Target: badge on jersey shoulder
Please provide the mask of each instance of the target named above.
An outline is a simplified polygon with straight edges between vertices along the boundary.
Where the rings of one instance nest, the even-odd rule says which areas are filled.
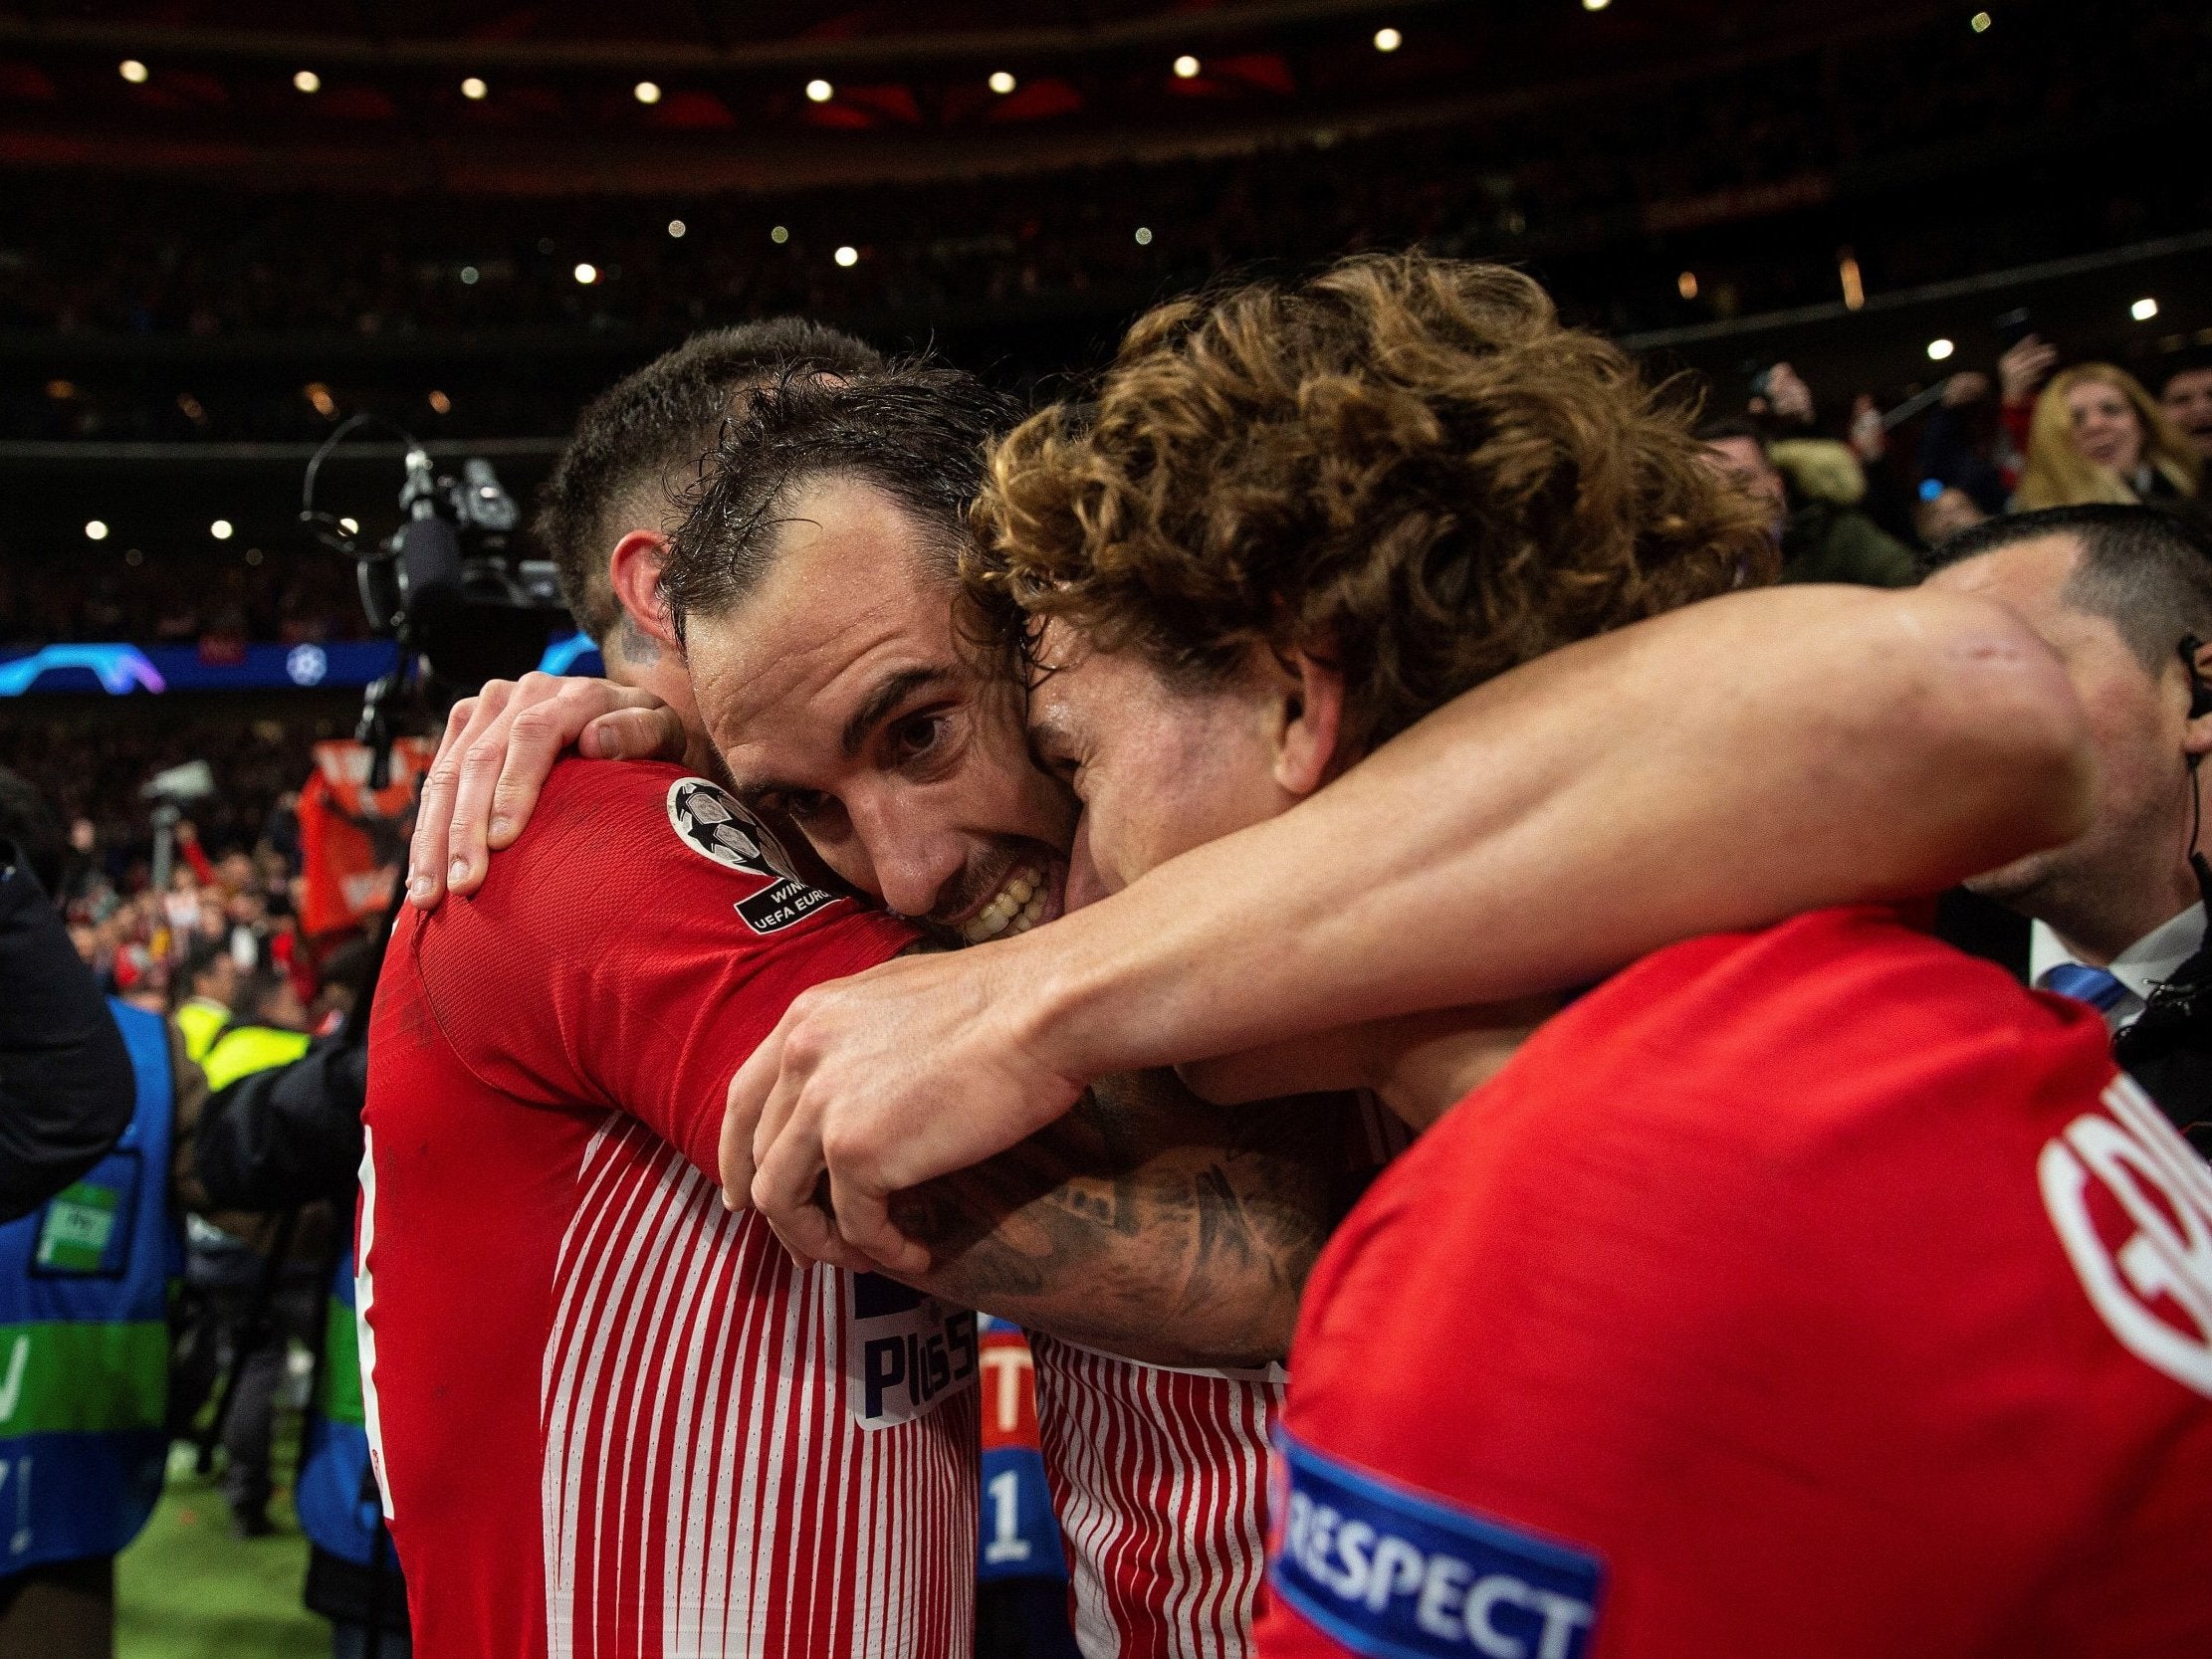
[[[872,1429],[913,1420],[934,1409],[959,1390],[977,1385],[978,1342],[976,1316],[879,1275],[866,1273],[848,1276],[847,1387],[850,1410],[862,1427]]]
[[[689,776],[672,782],[665,802],[670,823],[685,844],[713,862],[772,884],[761,892],[734,906],[750,931],[763,936],[789,927],[834,901],[836,896],[811,886],[791,873],[789,857],[767,828],[720,787],[704,779]]]
[[[1595,1555],[1392,1485],[1322,1456],[1278,1430],[1271,1582],[1276,1593],[1330,1637],[1377,1659],[1584,1659],[1593,1641],[1602,1590],[1603,1566]]]
[[[2133,1079],[2117,1074],[2101,1095],[2102,1112],[2085,1112],[2045,1144],[2038,1159],[2038,1181],[2050,1219],[2093,1307],[2124,1348],[2183,1386],[2212,1399],[2212,1176]]]

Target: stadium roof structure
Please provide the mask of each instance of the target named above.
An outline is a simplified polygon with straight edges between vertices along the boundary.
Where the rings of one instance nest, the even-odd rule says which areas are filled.
[[[42,7],[0,13],[0,169],[180,175],[253,188],[425,189],[524,195],[750,191],[1050,170],[1091,163],[1228,154],[1477,120],[1786,56],[1813,44],[1908,32],[1945,8],[1924,0],[1806,9],[1771,0],[1653,0],[1592,12],[1570,0],[1452,5],[1442,0],[1227,0],[1205,6],[1145,0],[1042,0],[1015,8],[956,0],[863,6],[802,0],[770,9],[721,0],[638,0],[617,8],[570,0],[532,5],[380,0],[325,15],[266,0],[145,0],[59,15]]]

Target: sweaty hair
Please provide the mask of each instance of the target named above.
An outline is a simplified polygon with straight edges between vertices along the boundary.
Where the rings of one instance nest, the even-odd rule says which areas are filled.
[[[2148,507],[2108,504],[2088,504],[2031,511],[1993,518],[1965,529],[1934,549],[1929,569],[1940,569],[2032,539],[2061,534],[2073,536],[2082,548],[2081,558],[2059,596],[2073,610],[2109,619],[2145,670],[2155,677],[2172,661],[2184,634],[2212,641],[2212,536],[2174,514]]]
[[[5,857],[10,843],[50,899],[59,898],[59,886],[65,865],[66,836],[57,814],[35,785],[12,769],[0,767],[0,857]]]
[[[1017,643],[1034,618],[1062,618],[1101,650],[1137,649],[1163,675],[1216,681],[1236,673],[1252,646],[1294,647],[1338,666],[1345,682],[1347,741],[1372,746],[1472,686],[1563,645],[1767,575],[1774,559],[1759,512],[1700,463],[1686,405],[1649,390],[1626,355],[1599,337],[1564,327],[1538,285],[1503,267],[1409,255],[1355,257],[1298,286],[1261,282],[1160,307],[1135,323],[1088,408],[1058,405],[1029,418],[998,448],[975,516],[979,542],[966,587],[986,642]]]
[[[854,375],[880,366],[881,356],[865,343],[830,327],[800,318],[786,317],[701,332],[620,381],[589,403],[541,494],[535,529],[556,566],[564,602],[583,631],[603,646],[621,614],[607,578],[607,557],[643,492],[652,491],[661,502],[673,501],[695,482],[697,464],[714,443],[740,389],[793,373]]]
[[[680,637],[691,614],[724,615],[743,600],[765,576],[792,495],[804,484],[832,478],[862,481],[883,491],[909,515],[941,554],[947,585],[955,583],[968,538],[966,514],[983,481],[986,447],[1012,423],[1018,408],[968,373],[922,358],[840,382],[788,376],[757,393],[729,423],[673,538],[661,585]]]

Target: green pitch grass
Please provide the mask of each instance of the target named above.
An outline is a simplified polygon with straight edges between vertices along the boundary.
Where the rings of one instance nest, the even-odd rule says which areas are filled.
[[[268,1511],[277,1531],[264,1538],[244,1540],[231,1537],[229,1513],[215,1482],[192,1474],[189,1451],[173,1458],[162,1498],[147,1528],[117,1561],[117,1659],[326,1659],[331,1651],[330,1625],[301,1603],[309,1550],[295,1520],[290,1501],[291,1457],[297,1443],[293,1424],[281,1421],[278,1441],[280,1492]]]

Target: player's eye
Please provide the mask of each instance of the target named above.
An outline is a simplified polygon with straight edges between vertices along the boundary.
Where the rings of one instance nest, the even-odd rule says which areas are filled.
[[[901,761],[919,758],[937,747],[942,740],[947,723],[942,715],[931,714],[905,719],[892,727],[889,736],[894,753]]]
[[[766,793],[759,798],[759,803],[764,809],[783,816],[796,823],[803,823],[819,817],[826,809],[829,798],[820,792],[804,790],[779,790]]]
[[[1031,760],[1041,770],[1073,787],[1081,763],[1060,737],[1049,728],[1032,728],[1029,737]]]

